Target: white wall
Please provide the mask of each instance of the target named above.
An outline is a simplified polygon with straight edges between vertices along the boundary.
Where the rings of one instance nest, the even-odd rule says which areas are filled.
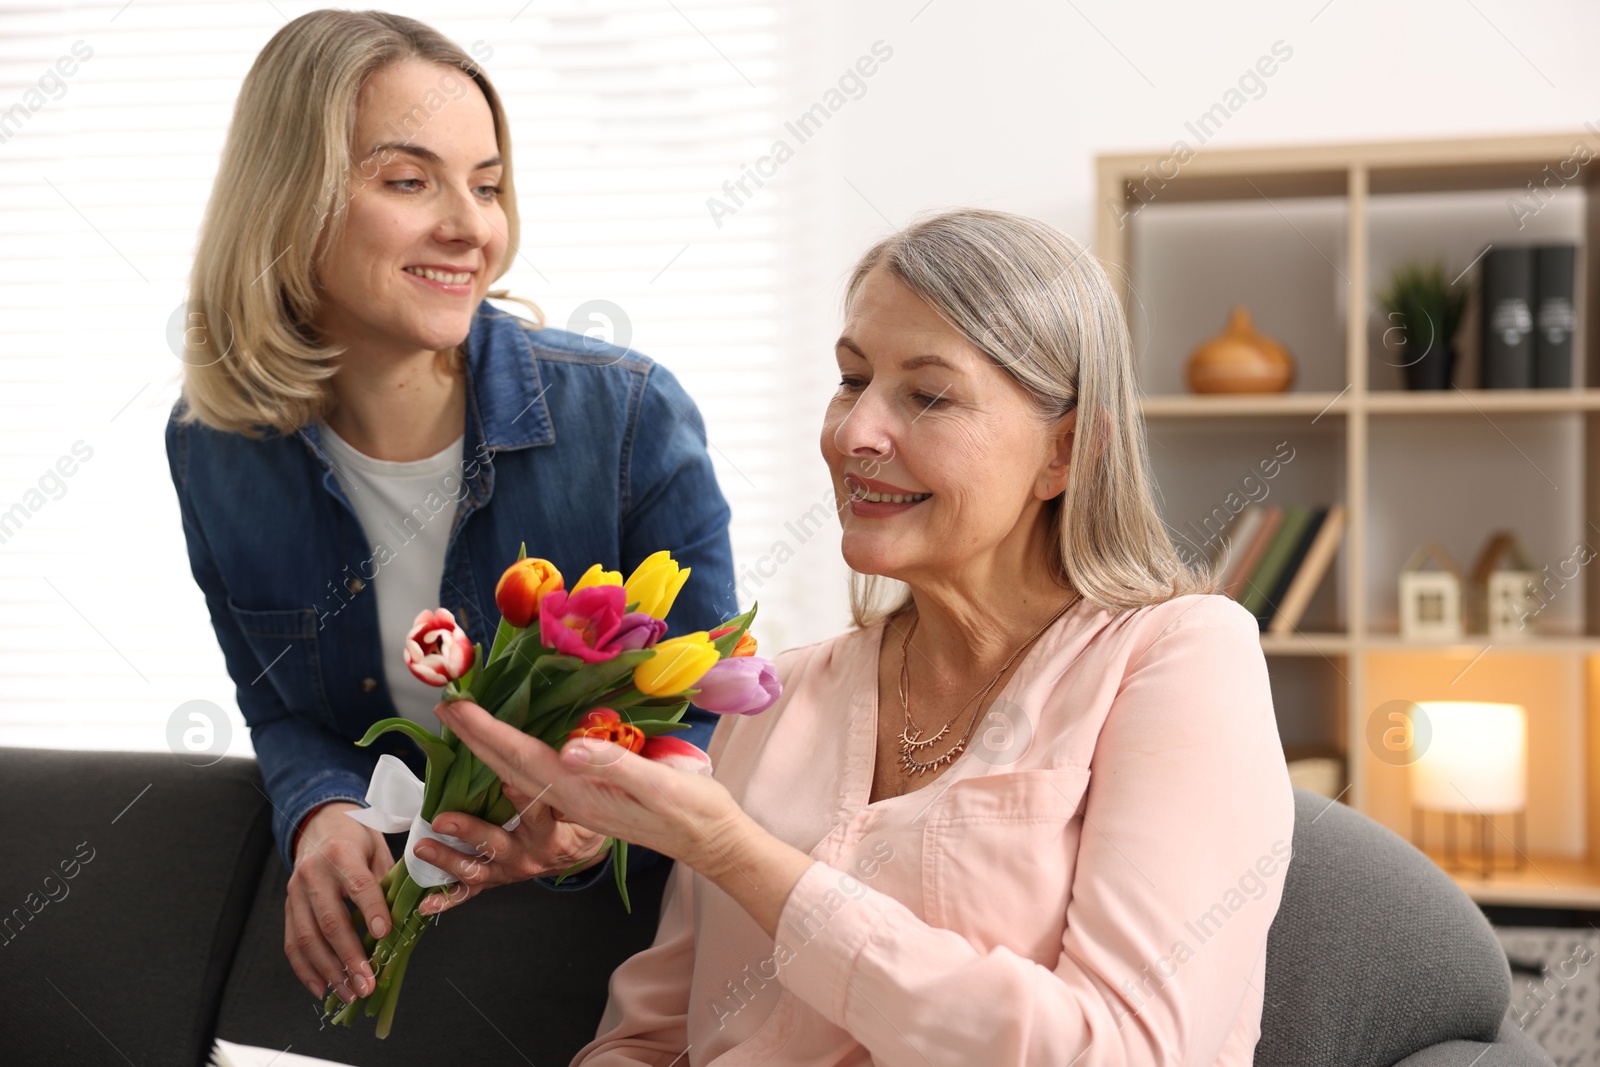
[[[1093,241],[1096,154],[1201,145],[1185,127],[1237,85],[1241,75],[1280,40],[1293,53],[1208,141],[1214,147],[1567,131],[1600,120],[1600,68],[1587,53],[1600,28],[1600,6],[1583,3],[1460,0],[1396,4],[1361,0],[1189,4],[1168,0],[1134,5],[1101,0],[904,0],[870,3],[831,1],[806,7],[818,45],[796,80],[794,113],[818,99],[844,68],[881,38],[894,55],[800,152],[772,188],[804,175],[818,183],[805,194],[808,270],[796,283],[798,354],[818,367],[798,405],[819,418],[832,381],[831,339],[838,323],[838,288],[853,259],[882,233],[926,210],[976,204],[1045,218],[1087,243]],[[844,624],[842,571],[834,538],[809,541],[801,552],[812,609],[794,636],[820,638]],[[815,434],[795,430],[795,447],[815,453]]]

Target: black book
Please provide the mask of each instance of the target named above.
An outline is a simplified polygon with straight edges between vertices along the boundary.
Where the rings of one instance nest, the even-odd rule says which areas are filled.
[[[1534,388],[1571,388],[1572,378],[1576,245],[1566,244],[1538,247],[1536,251],[1536,278]]]
[[[1308,553],[1329,513],[1329,507],[1316,507],[1288,557],[1287,562],[1257,614],[1258,625],[1262,632],[1266,631]]]
[[[1483,257],[1481,308],[1482,387],[1486,388],[1525,389],[1533,387],[1534,320],[1532,310],[1535,294],[1535,250],[1531,247],[1492,247]]]

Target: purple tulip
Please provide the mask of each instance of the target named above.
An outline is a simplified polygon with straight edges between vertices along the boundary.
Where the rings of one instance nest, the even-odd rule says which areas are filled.
[[[710,668],[695,685],[699,693],[691,699],[694,705],[717,714],[757,714],[769,708],[782,693],[774,664],[765,658],[753,656],[723,658]]]
[[[624,615],[617,630],[613,635],[606,647],[626,651],[652,648],[667,631],[667,623],[644,612],[635,611]]]

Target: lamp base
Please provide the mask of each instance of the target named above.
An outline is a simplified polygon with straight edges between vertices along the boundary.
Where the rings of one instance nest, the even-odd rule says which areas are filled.
[[[1504,836],[1494,822],[1495,815],[1478,813],[1442,812],[1445,845],[1443,866],[1444,870],[1475,873],[1481,878],[1490,879],[1496,871],[1522,872],[1525,864],[1526,842],[1526,828],[1525,809],[1513,813],[1512,863],[1508,865],[1498,864],[1494,844],[1495,835]],[[1477,822],[1477,861],[1475,865],[1464,861],[1457,849],[1457,822],[1464,817],[1469,820],[1469,834],[1472,820]],[[1426,851],[1426,813],[1423,809],[1412,807],[1412,842],[1419,850]]]

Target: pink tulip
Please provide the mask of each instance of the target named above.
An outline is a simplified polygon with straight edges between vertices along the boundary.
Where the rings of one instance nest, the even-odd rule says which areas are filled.
[[[559,589],[546,593],[539,602],[540,629],[542,644],[563,654],[576,656],[588,663],[601,662],[614,658],[622,648],[612,643],[624,618],[625,592],[619,585],[591,586],[571,595]]]
[[[475,654],[473,645],[447,609],[440,609],[420,611],[407,636],[403,655],[405,664],[415,677],[432,686],[442,686],[461,677],[471,668]]]
[[[620,650],[634,650],[652,648],[667,631],[667,623],[645,613],[636,611],[624,615],[618,629],[609,642],[607,647],[614,647]]]
[[[709,776],[713,773],[710,757],[697,747],[681,739],[668,735],[660,735],[646,739],[641,755],[645,758],[682,771]]]
[[[779,697],[781,689],[774,664],[770,660],[755,656],[741,656],[721,659],[694,684],[699,693],[691,699],[696,706],[718,714],[756,714],[769,708]]]

